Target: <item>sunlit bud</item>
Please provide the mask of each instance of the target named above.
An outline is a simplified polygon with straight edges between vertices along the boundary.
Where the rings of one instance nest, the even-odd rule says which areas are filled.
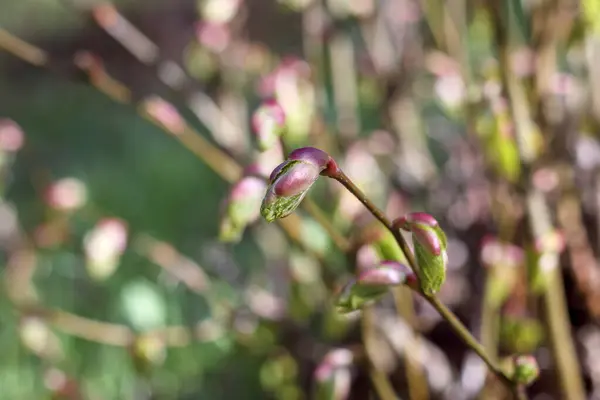
[[[373,268],[367,269],[360,273],[357,279],[354,279],[345,286],[338,295],[336,301],[336,306],[339,312],[344,313],[352,312],[360,309],[367,304],[376,301],[387,293],[389,288],[405,284],[411,287],[417,287],[417,279],[413,272],[405,265],[394,261],[384,261]]]
[[[142,110],[155,122],[174,135],[179,135],[185,132],[186,124],[179,112],[174,106],[157,96],[152,96],[144,101],[142,105]]]
[[[260,215],[260,206],[267,187],[265,180],[255,176],[246,176],[239,181],[232,187],[226,202],[224,219],[221,224],[220,235],[220,239],[224,241],[231,242],[238,241],[246,226],[257,220]]]
[[[512,379],[519,384],[528,385],[532,384],[539,376],[540,371],[538,364],[536,360],[533,356],[529,355],[520,355],[514,357],[512,361],[513,362]]]
[[[62,211],[73,211],[82,207],[87,202],[87,190],[85,184],[78,179],[69,177],[61,179],[51,184],[46,191],[45,197],[47,203],[51,208]]]
[[[95,227],[84,236],[84,249],[86,256],[86,267],[91,277],[98,280],[104,280],[113,274],[119,264],[121,256],[126,249],[128,232],[126,224],[121,220],[113,218],[109,218],[99,221]]]
[[[416,260],[419,267],[418,272],[421,289],[425,295],[431,295],[438,292],[446,278],[447,252],[447,241],[445,233],[439,226],[437,221],[431,215],[421,212],[414,212],[397,219],[393,223],[394,227],[408,231],[412,233],[412,237]]]
[[[196,25],[196,36],[199,43],[214,52],[219,53],[227,48],[231,40],[231,34],[229,26],[221,23],[201,22]]]
[[[498,266],[507,267],[516,267],[522,265],[525,259],[524,251],[519,247],[512,244],[503,242],[494,237],[488,236],[483,239],[481,248],[480,257],[483,264],[489,268]]]
[[[278,140],[284,132],[286,119],[284,111],[276,101],[272,100],[268,100],[263,103],[254,113],[252,117],[252,129],[256,136],[259,148],[263,151],[269,149],[276,144]]]
[[[315,398],[319,400],[341,400],[345,399],[349,396],[351,385],[351,373],[350,368],[352,365],[354,357],[351,351],[347,349],[336,349],[328,352],[314,372],[314,377],[316,385],[316,394]]]
[[[332,158],[327,153],[315,148],[307,147],[293,151],[285,161],[272,171],[269,185],[261,206],[261,215],[269,222],[288,216],[296,209],[310,188],[321,174],[330,176],[337,170],[337,166]]]
[[[24,134],[22,129],[14,121],[7,119],[0,119],[0,150],[7,152],[15,152],[19,150],[23,145],[24,141]]]
[[[535,246],[536,250],[540,253],[560,253],[564,250],[565,246],[565,239],[563,234],[558,230],[552,230],[547,232],[535,241]]]

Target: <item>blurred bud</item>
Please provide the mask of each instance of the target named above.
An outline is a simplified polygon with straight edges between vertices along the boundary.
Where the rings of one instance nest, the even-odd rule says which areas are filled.
[[[268,189],[261,205],[261,215],[269,222],[288,216],[296,209],[311,187],[320,175],[331,176],[337,172],[337,166],[334,160],[324,151],[310,147],[305,147],[293,151],[284,162],[274,169],[270,176]]]
[[[447,252],[447,241],[445,233],[439,226],[437,221],[431,215],[421,212],[410,213],[394,221],[393,225],[398,228],[411,232],[415,253],[416,260],[419,267],[417,272],[419,276],[420,286],[424,294],[428,295],[432,295],[440,289],[446,278]]]
[[[538,253],[551,253],[560,254],[564,250],[566,245],[565,240],[563,233],[558,230],[554,229],[547,232],[540,237],[535,241],[535,248]]]
[[[387,293],[389,288],[405,284],[413,288],[417,287],[417,279],[413,272],[405,265],[394,261],[384,261],[375,267],[363,271],[354,279],[345,286],[338,295],[336,301],[336,306],[339,313],[349,313],[360,309],[367,304],[377,300]]]
[[[87,190],[85,184],[81,181],[75,178],[70,177],[61,179],[51,184],[46,191],[46,203],[52,208],[61,211],[73,211],[82,207],[87,202]]]
[[[57,361],[62,355],[62,351],[61,344],[58,338],[43,319],[32,316],[25,316],[20,322],[19,331],[21,342],[24,346],[34,354],[41,358]]]
[[[349,397],[351,386],[351,372],[350,368],[353,362],[354,356],[350,350],[346,349],[335,349],[326,354],[314,372],[314,377],[316,385],[316,393],[315,398],[319,400],[342,400]]]
[[[525,259],[524,251],[518,246],[500,241],[497,237],[488,236],[483,239],[482,243],[480,256],[482,262],[486,267],[491,268],[497,266],[501,266],[511,268],[517,267],[523,264]]]
[[[489,279],[489,284],[486,290],[487,301],[496,306],[500,306],[505,301],[512,291],[515,284],[519,280],[518,268],[524,264],[525,260],[525,253],[521,248],[512,244],[500,241],[497,237],[488,236],[483,239],[480,254],[480,258],[483,265],[488,269]]]
[[[454,74],[449,74],[443,75],[437,78],[435,84],[435,93],[440,100],[443,106],[450,110],[454,110],[461,106],[465,100],[467,95],[467,88],[462,78],[459,73]]]
[[[225,24],[232,20],[238,12],[243,0],[201,0],[199,3],[199,10],[202,18],[212,23],[216,23]]]
[[[356,254],[356,270],[358,274],[363,272],[380,262],[381,258],[376,249],[373,245],[366,244],[360,247]]]
[[[256,221],[260,215],[260,206],[266,190],[267,186],[266,182],[261,178],[253,176],[246,176],[236,183],[231,189],[228,197],[226,201],[226,206],[224,218],[221,225],[220,234],[220,240],[228,242],[234,242],[239,240],[244,229],[248,225]]]
[[[196,25],[196,36],[199,43],[214,52],[219,53],[227,48],[231,40],[231,35],[229,26],[225,24],[208,22],[208,23],[201,22]]]
[[[62,370],[55,368],[49,368],[44,374],[44,383],[46,388],[50,391],[52,395],[51,400],[77,400],[84,399],[79,385],[76,380],[66,374]]]
[[[113,218],[109,218],[99,221],[95,227],[84,236],[84,249],[86,256],[86,265],[88,272],[92,278],[99,280],[103,280],[111,276],[116,269],[127,244],[127,226],[123,221]]]
[[[535,358],[530,355],[519,355],[511,357],[510,363],[506,368],[509,378],[518,384],[522,384],[527,386],[533,383],[539,376],[540,372],[538,364]]]
[[[23,131],[18,124],[11,120],[7,119],[0,119],[0,150],[7,152],[15,152],[19,150],[23,145],[24,141],[24,135]]]
[[[261,105],[254,113],[252,117],[252,128],[257,138],[258,147],[263,151],[267,150],[275,145],[278,139],[284,131],[286,119],[285,114],[281,106],[275,100],[268,100]]]
[[[141,373],[146,373],[154,366],[162,365],[166,357],[166,347],[163,339],[155,335],[143,335],[135,338],[130,350],[136,370]]]
[[[157,123],[172,134],[177,135],[184,133],[186,124],[176,108],[171,104],[157,96],[153,96],[143,101],[142,106],[142,110],[156,123]]]

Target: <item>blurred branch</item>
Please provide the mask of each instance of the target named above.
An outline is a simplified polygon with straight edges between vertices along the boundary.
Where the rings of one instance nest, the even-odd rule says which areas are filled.
[[[509,25],[505,20],[508,16],[503,5],[491,1],[489,10],[493,23],[493,27],[498,53],[502,82],[508,98],[509,108],[514,125],[515,134],[521,161],[524,167],[523,180],[526,184],[525,190],[527,214],[533,240],[539,240],[552,231],[551,212],[543,193],[531,185],[533,173],[532,168],[537,156],[532,144],[531,136],[534,128],[530,109],[524,89],[512,70],[509,57]],[[560,267],[558,254],[542,254],[544,261],[545,284],[543,294],[546,316],[549,327],[551,340],[565,398],[570,399],[583,399],[585,392],[570,326],[563,280]],[[542,121],[538,121],[540,129],[546,128]]]
[[[371,380],[381,400],[394,400],[397,398],[392,385],[387,376],[374,362],[374,345],[377,340],[375,336],[375,324],[372,306],[368,306],[363,309],[361,317],[361,327],[363,339]]]

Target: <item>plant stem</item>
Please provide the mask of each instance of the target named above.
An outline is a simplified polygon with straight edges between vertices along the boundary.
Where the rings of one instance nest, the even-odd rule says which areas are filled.
[[[421,363],[417,361],[416,355],[420,350],[420,348],[423,344],[421,339],[415,330],[416,325],[413,298],[409,288],[403,287],[398,287],[393,289],[393,295],[398,315],[404,320],[411,329],[410,343],[406,347],[404,358],[409,398],[414,399],[425,400],[429,398],[428,382]]]
[[[361,318],[361,327],[367,361],[368,362],[369,374],[374,387],[378,395],[381,400],[396,400],[397,397],[393,388],[386,374],[379,369],[373,361],[373,344],[375,339],[374,334],[373,311],[372,306],[367,306],[363,311]]]
[[[440,314],[450,325],[467,346],[471,348],[486,364],[493,373],[512,390],[516,397],[520,398],[517,392],[517,387],[502,371],[501,367],[489,357],[482,345],[476,340],[462,323],[435,295],[427,295],[420,293]],[[352,181],[343,171],[339,170],[332,178],[337,180],[347,189],[382,223],[389,229],[396,239],[411,267],[415,272],[418,268],[416,260],[406,241],[400,232],[394,228],[391,221],[385,216],[384,212],[375,205],[370,200]]]

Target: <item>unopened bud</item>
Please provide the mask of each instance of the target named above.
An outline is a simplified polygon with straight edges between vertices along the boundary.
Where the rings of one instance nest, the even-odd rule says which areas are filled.
[[[528,385],[532,384],[539,376],[540,371],[538,364],[536,360],[533,356],[529,355],[519,355],[512,358],[511,374],[510,375],[513,381],[519,384]]]
[[[220,239],[227,242],[234,242],[238,240],[246,226],[256,221],[260,215],[259,211],[261,202],[267,186],[263,179],[253,176],[246,176],[236,183],[232,188],[226,201],[224,219],[221,224],[220,231]]]
[[[336,349],[329,352],[323,359],[315,371],[314,375],[316,386],[316,394],[314,398],[321,400],[339,400],[346,399],[350,393],[351,383],[351,373],[350,368],[353,362],[354,357],[351,351],[347,349]]]
[[[272,100],[268,100],[261,105],[254,113],[252,117],[252,128],[256,136],[259,148],[264,151],[274,146],[279,138],[283,133],[285,128],[286,118],[283,108],[276,102]]]
[[[411,232],[415,253],[416,260],[419,268],[417,272],[419,276],[420,287],[424,294],[431,295],[438,292],[445,280],[446,275],[447,255],[447,240],[445,234],[433,216],[422,212],[415,212],[397,219],[393,222],[394,227]]]
[[[338,296],[336,303],[338,311],[342,313],[349,313],[360,309],[367,304],[376,301],[388,292],[389,288],[405,284],[411,287],[417,287],[417,279],[413,272],[405,265],[394,261],[384,261],[375,267],[365,270],[359,274],[358,278],[353,280],[344,287]]]
[[[320,175],[328,175],[338,167],[328,154],[318,149],[308,147],[295,150],[289,155],[288,159],[273,170],[270,177],[270,183],[261,206],[261,215],[269,222],[288,216],[296,209],[311,187]]]

